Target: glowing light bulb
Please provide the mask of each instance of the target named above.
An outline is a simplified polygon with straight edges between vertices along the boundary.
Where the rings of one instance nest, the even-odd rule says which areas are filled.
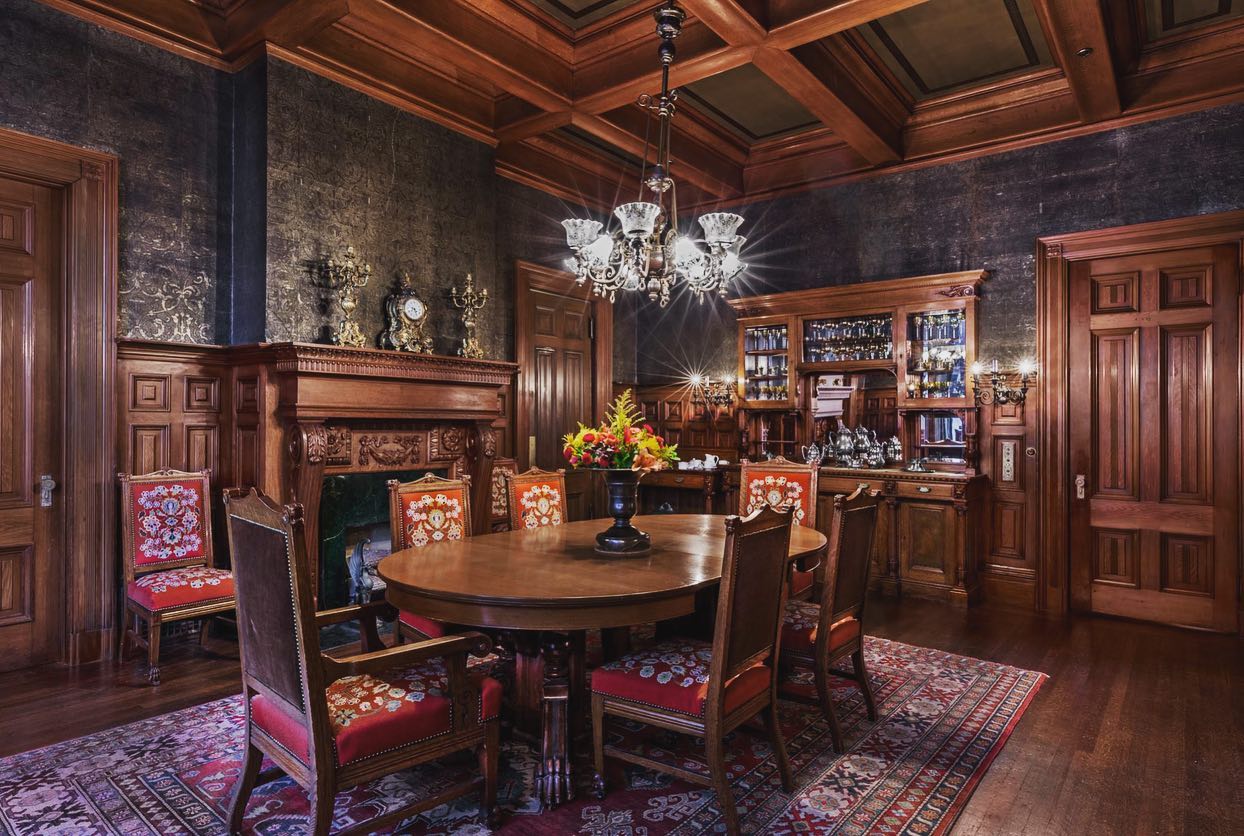
[[[1032,375],[1036,369],[1036,365],[1034,361],[1028,358],[1024,358],[1019,361],[1017,368],[1020,375],[1026,377]]]
[[[692,373],[689,378],[689,382],[691,386],[698,387],[703,385],[704,379],[702,375],[698,373]]]

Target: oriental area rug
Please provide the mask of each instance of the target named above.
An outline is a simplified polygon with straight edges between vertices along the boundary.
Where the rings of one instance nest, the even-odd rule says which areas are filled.
[[[868,721],[858,689],[845,680],[833,693],[849,751],[835,755],[827,725],[816,707],[782,700],[781,721],[797,785],[794,793],[784,793],[765,736],[743,728],[728,736],[727,762],[744,831],[771,834],[946,834],[1046,678],[1044,674],[886,640],[867,638],[866,652],[879,709],[879,722]],[[236,696],[0,760],[0,831],[10,834],[220,834],[241,761],[241,702]],[[590,743],[578,745],[577,800],[546,812],[532,796],[537,754],[518,738],[506,735],[500,776],[501,832],[515,834],[588,834],[592,836],[649,836],[714,832],[725,828],[712,791],[647,770],[611,761],[607,777],[611,791],[603,801],[591,797]],[[472,757],[394,775],[338,795],[333,830],[355,825],[447,787],[476,766]],[[272,836],[307,832],[307,795],[288,778],[258,787],[247,809],[246,831]],[[381,832],[409,834],[488,834],[477,815],[476,796],[469,796]],[[614,742],[695,770],[697,740],[624,724],[607,731]],[[791,687],[811,691],[810,677],[797,676]]]

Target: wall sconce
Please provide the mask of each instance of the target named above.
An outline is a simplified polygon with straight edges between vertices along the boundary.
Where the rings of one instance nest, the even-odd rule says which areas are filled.
[[[1019,387],[1008,384],[1006,374],[1000,371],[998,363],[996,359],[991,362],[988,385],[982,385],[980,377],[984,367],[978,361],[972,364],[971,373],[976,405],[986,405],[995,403],[1021,405],[1025,402],[1027,392],[1036,377],[1036,367],[1033,361],[1026,359],[1022,360],[1017,364],[1016,371],[1019,376]]]
[[[692,400],[719,408],[729,407],[735,401],[735,388],[732,384],[693,372],[688,379],[688,383],[692,390]]]

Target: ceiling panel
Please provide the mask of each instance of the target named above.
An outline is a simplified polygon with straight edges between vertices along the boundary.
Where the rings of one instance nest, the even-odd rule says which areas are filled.
[[[679,88],[680,95],[692,105],[747,141],[754,142],[804,130],[819,125],[818,120],[804,107],[753,65],[747,64]]]
[[[547,12],[558,20],[574,29],[581,28],[623,8],[634,4],[637,0],[530,0],[533,4]],[[441,3],[445,0],[436,0]]]
[[[920,99],[982,84],[1009,75],[1052,65],[1051,56],[1030,0],[932,0],[856,28],[913,96]]]
[[[1151,41],[1182,31],[1199,27],[1244,14],[1244,0],[1141,0],[1144,9],[1147,39]]]

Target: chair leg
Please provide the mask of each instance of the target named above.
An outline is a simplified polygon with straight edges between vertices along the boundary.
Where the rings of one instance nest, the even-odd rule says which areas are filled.
[[[161,625],[159,617],[152,617],[148,622],[148,682],[154,685],[160,685],[160,675],[159,660]]]
[[[310,800],[312,809],[311,833],[315,836],[328,836],[332,827],[335,793],[333,788],[328,780],[320,777]]]
[[[500,722],[494,720],[488,724],[485,741],[478,751],[479,765],[485,783],[481,792],[480,817],[489,829],[495,829],[497,823],[498,813],[496,802],[500,743]]]
[[[833,707],[829,689],[828,674],[829,661],[825,659],[817,662],[814,669],[814,678],[822,712],[830,728],[832,745],[835,752],[840,754],[844,752],[844,741],[841,727]]]
[[[718,800],[718,805],[725,818],[727,833],[733,836],[740,833],[740,825],[727,771],[725,766],[722,736],[718,729],[716,734],[710,733],[705,737],[708,763],[712,779],[713,788]]]
[[[118,664],[123,663],[127,647],[127,643],[129,627],[132,617],[127,607],[123,612],[123,617],[119,626],[119,634],[118,648],[116,660]]]
[[[229,822],[229,834],[241,834],[242,826],[247,803],[257,783],[263,757],[262,752],[250,744],[248,739],[247,748],[242,773],[236,786],[230,807]]]
[[[852,654],[853,668],[863,695],[869,720],[874,722],[878,720],[877,708],[866,666],[862,645],[861,648]]]
[[[788,793],[793,791],[794,783],[790,763],[781,732],[777,710],[777,700],[773,699],[768,707],[762,712],[771,748],[777,761],[783,788]]]
[[[208,616],[200,620],[198,641],[201,648],[205,647],[210,627],[214,619],[214,616]]]
[[[606,794],[606,787],[604,773],[604,737],[603,733],[604,717],[604,700],[603,696],[593,693],[591,699],[591,716],[592,724],[594,768],[593,791],[596,799],[603,799]]]

